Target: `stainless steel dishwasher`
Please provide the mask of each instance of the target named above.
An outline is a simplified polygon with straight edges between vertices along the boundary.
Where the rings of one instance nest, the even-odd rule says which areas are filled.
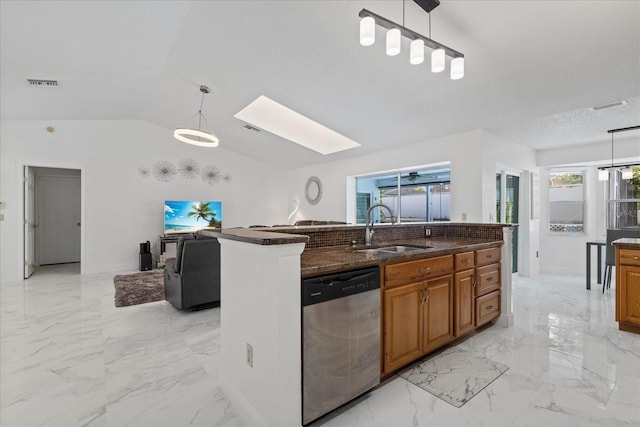
[[[380,366],[380,276],[378,267],[374,267],[302,280],[302,341],[303,345],[302,364],[303,370],[302,421],[305,425],[369,390],[379,384]]]

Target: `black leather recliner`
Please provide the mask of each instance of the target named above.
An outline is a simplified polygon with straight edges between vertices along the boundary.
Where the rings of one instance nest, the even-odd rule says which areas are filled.
[[[220,301],[220,246],[218,240],[212,237],[196,235],[196,236],[187,235],[179,238],[176,251],[176,258],[171,258],[166,261],[164,272],[165,299],[178,309],[183,310],[192,308],[196,309],[209,307]]]

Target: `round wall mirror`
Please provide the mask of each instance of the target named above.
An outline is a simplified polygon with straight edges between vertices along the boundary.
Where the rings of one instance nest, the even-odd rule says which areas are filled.
[[[317,204],[321,198],[322,194],[322,188],[321,183],[318,177],[312,176],[307,181],[305,188],[305,192],[306,200],[312,205]]]

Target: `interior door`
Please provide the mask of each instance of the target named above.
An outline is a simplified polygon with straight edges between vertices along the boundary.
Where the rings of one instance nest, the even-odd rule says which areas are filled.
[[[41,265],[80,262],[80,252],[81,180],[79,175],[75,176],[38,175],[37,182],[37,216],[38,220],[39,264]]]
[[[32,167],[26,166],[24,168],[24,232],[24,279],[28,278],[33,274],[35,266],[35,238],[34,234],[35,220],[35,211],[34,207],[35,193],[35,175]]]
[[[519,220],[519,176],[506,172],[501,172],[496,174],[496,216],[497,222],[513,224],[517,224]],[[512,254],[512,273],[518,272],[518,227],[513,227]]]

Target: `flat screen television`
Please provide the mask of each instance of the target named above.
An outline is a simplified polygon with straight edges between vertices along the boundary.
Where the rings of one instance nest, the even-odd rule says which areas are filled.
[[[222,228],[222,203],[219,201],[175,201],[172,200],[164,202],[164,234],[194,232],[201,229],[208,228]]]

